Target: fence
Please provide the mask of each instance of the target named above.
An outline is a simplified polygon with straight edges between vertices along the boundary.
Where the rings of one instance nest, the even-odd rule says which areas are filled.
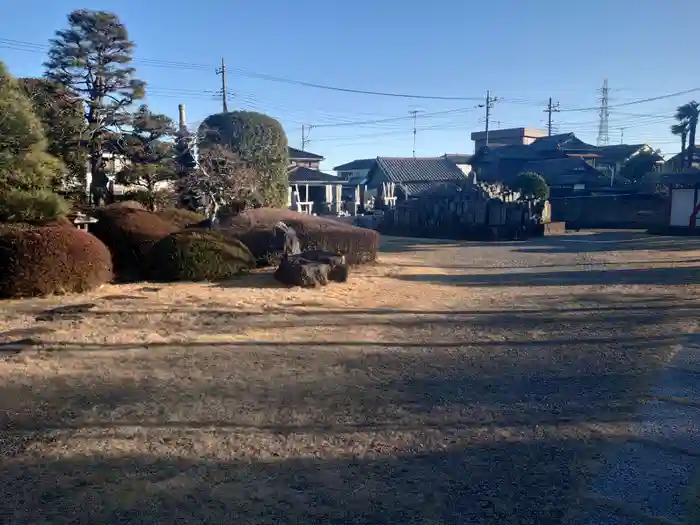
[[[627,194],[625,195],[602,195],[576,196],[557,198],[551,199],[552,221],[565,221],[568,228],[618,228],[645,229],[667,223],[669,204],[669,197],[661,195]]]
[[[526,203],[506,202],[499,199],[491,198],[479,188],[472,187],[444,192],[439,192],[397,204],[395,208],[386,210],[378,229],[384,234],[417,237],[474,240],[519,238],[533,234],[530,208]]]

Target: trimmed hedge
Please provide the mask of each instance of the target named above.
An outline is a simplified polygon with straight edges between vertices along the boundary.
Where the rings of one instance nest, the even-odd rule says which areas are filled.
[[[226,240],[222,237],[209,231],[190,230],[172,234],[156,243],[149,252],[148,274],[150,278],[156,281],[215,281],[231,278],[255,267],[255,259],[246,246],[238,240]]]
[[[65,216],[71,210],[71,204],[59,195],[47,190],[26,191],[20,190],[13,190],[6,193],[0,194],[0,221],[7,222],[39,223],[57,220]]]
[[[168,208],[155,212],[159,217],[169,222],[181,230],[199,223],[207,219],[201,214],[190,210],[179,208]]]
[[[94,212],[98,222],[90,226],[91,232],[108,246],[112,254],[115,271],[122,279],[134,279],[142,276],[146,254],[155,243],[178,230],[174,225],[162,219],[152,212],[140,209],[113,207],[97,208]]]
[[[273,265],[279,262],[281,254],[272,249],[274,237],[273,227],[277,222],[282,221],[295,230],[299,238],[302,250],[320,250],[343,254],[350,265],[362,264],[375,261],[379,245],[380,237],[377,231],[350,226],[332,218],[318,217],[287,210],[260,208],[249,210],[230,220],[226,226],[217,230],[228,239],[239,238],[251,251],[260,265]]]
[[[104,207],[107,209],[122,208],[139,209],[144,210],[146,209],[144,205],[138,201],[134,200],[126,200],[114,202]]]
[[[23,226],[0,229],[0,297],[5,298],[41,296],[46,295],[85,292],[109,281],[112,277],[112,262],[110,252],[100,240],[86,232],[74,228],[58,227],[41,227]]]

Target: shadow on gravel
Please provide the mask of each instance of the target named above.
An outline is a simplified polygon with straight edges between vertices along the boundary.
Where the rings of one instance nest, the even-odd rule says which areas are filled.
[[[431,274],[412,274],[395,276],[396,279],[413,282],[425,282],[438,284],[459,286],[508,287],[599,285],[672,285],[683,286],[700,282],[700,266],[696,267],[677,267],[626,269],[614,268],[602,270],[588,270],[584,268],[578,271],[522,272],[515,272],[491,274],[451,274],[447,275]]]

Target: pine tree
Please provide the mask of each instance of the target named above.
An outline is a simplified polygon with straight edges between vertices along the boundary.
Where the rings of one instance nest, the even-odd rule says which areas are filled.
[[[34,190],[47,189],[58,182],[63,170],[61,162],[47,152],[47,142],[42,124],[33,111],[32,104],[16,80],[8,72],[4,64],[0,61],[0,192],[4,193],[13,190]]]
[[[129,38],[126,28],[114,13],[81,9],[72,12],[68,17],[68,28],[57,31],[56,38],[52,40],[48,59],[45,65],[47,78],[67,87],[84,104],[86,123],[86,140],[92,177],[91,192],[97,202],[110,197],[108,190],[109,180],[103,169],[102,162],[107,133],[122,125],[128,118],[127,108],[136,100],[143,98],[145,86],[143,82],[134,78],[134,68],[130,66],[134,44]]]

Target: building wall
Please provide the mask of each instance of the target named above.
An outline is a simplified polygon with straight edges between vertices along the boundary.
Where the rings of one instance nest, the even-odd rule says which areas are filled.
[[[347,170],[337,171],[337,176],[345,178],[346,181],[350,178],[360,178],[365,177],[370,172],[367,168],[362,170]]]
[[[320,160],[298,159],[290,159],[290,164],[293,166],[303,167],[318,170],[320,170]]]
[[[514,129],[497,130],[493,130],[489,132],[489,146],[521,145],[528,145],[533,143],[537,139],[548,135],[542,130],[527,128],[512,128]],[[475,152],[482,147],[486,145],[486,139],[485,132],[473,132],[471,137],[475,145]]]

